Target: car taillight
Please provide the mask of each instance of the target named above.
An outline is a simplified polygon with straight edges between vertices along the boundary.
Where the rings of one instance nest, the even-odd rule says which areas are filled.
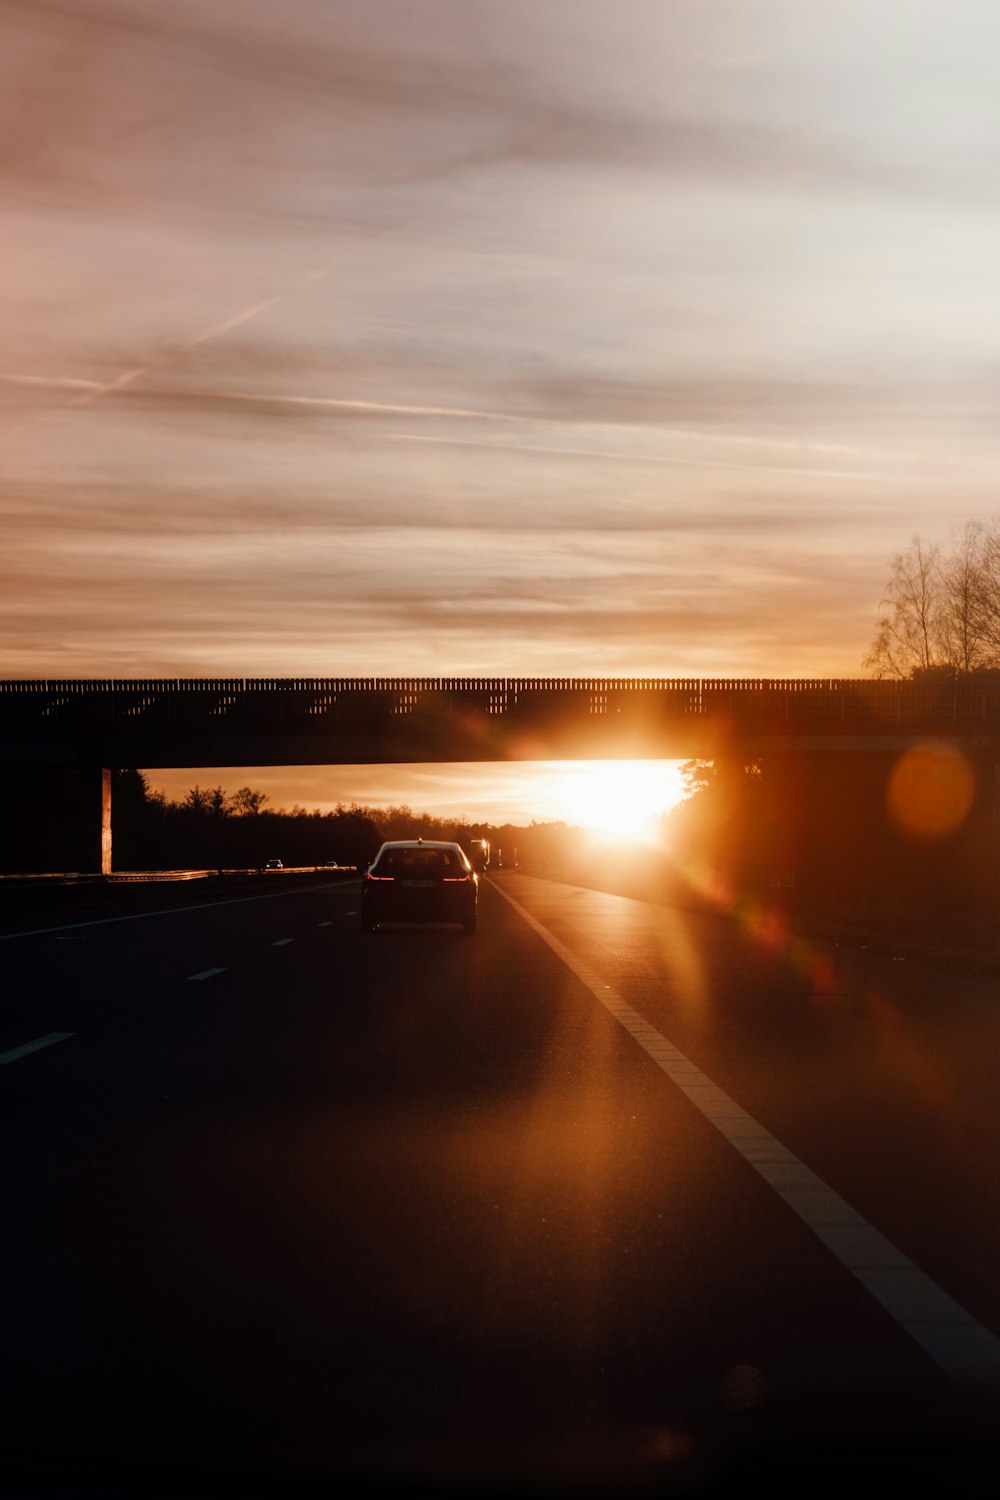
[[[372,881],[392,881],[396,878],[390,875],[388,876],[382,876],[376,875],[370,872],[367,872],[366,879]]]
[[[465,874],[457,877],[443,877],[444,883],[455,883],[468,882],[471,878],[471,874]]]

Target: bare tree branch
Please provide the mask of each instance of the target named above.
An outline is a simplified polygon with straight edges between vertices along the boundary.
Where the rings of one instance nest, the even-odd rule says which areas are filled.
[[[872,645],[864,661],[877,677],[906,677],[914,672],[948,664],[943,628],[944,582],[939,547],[915,533],[908,547],[894,558],[885,594],[880,603],[881,614],[876,624]]]

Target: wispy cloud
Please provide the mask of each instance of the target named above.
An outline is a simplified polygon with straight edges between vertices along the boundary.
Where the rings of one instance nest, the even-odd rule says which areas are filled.
[[[0,383],[53,390],[100,392],[103,388],[101,382],[92,380],[69,377],[51,377],[26,374],[0,374]]]
[[[176,360],[180,360],[210,340],[221,337],[275,307],[286,297],[315,285],[331,268],[323,267],[309,272],[282,291],[209,326],[173,350],[165,351],[154,359],[125,371],[104,384],[89,384],[90,388],[74,399],[70,404],[78,406],[87,405],[106,396],[120,392],[126,387]]]
[[[287,7],[279,25],[273,8],[251,3],[197,7],[148,4],[1,0],[7,16],[8,173],[14,180],[69,201],[83,193],[119,211],[131,204],[192,208],[221,217],[278,213],[288,222],[337,221],[330,195],[313,186],[332,170],[341,186],[405,186],[486,174],[504,164],[635,171],[680,182],[698,178],[794,186],[797,191],[980,200],[989,164],[907,150],[889,136],[863,143],[814,110],[800,110],[793,124],[774,116],[756,92],[721,112],[684,93],[696,49],[659,47],[663,83],[657,108],[645,93],[619,87],[573,91],[574,69],[564,44],[559,87],[513,54],[507,33],[521,31],[526,56],[542,32],[528,7],[509,4],[491,22],[485,9],[445,0],[414,6],[382,0],[376,10],[332,3]],[[734,78],[751,75],[766,54],[762,49],[701,51],[697,66]],[[650,20],[633,7],[636,47]]]
[[[811,474],[830,477],[895,482],[882,466],[915,461],[918,452],[906,446],[826,440],[814,434],[817,423],[845,433],[878,415],[884,426],[917,429],[956,397],[955,385],[925,380],[785,384],[764,379],[733,385],[697,381],[571,378],[498,382],[512,401],[511,409],[201,385],[181,368],[169,385],[147,378],[173,365],[182,366],[186,355],[246,323],[325,274],[313,272],[286,291],[207,328],[193,338],[107,380],[0,372],[0,384],[72,394],[68,407],[85,407],[102,398],[152,411],[199,412],[208,417],[241,411],[255,416],[328,417],[379,422],[400,417],[422,420],[430,426],[498,426],[525,432],[606,435],[643,441],[645,448],[617,449],[507,441],[486,436],[464,437],[445,431],[426,433],[381,432],[382,439],[604,458],[611,460]],[[992,400],[995,382],[986,375],[967,388],[982,401]],[[653,439],[687,447],[684,452],[651,451],[647,443]],[[236,349],[230,357],[234,369],[244,363],[244,350]],[[816,458],[808,465],[781,460]],[[748,461],[745,455],[754,449],[760,457]],[[691,451],[699,445],[711,453]]]
[[[861,480],[898,485],[900,477],[863,471],[762,464],[723,458],[710,459],[688,455],[617,451],[613,450],[544,444],[508,443],[479,438],[469,439],[421,434],[388,433],[383,435],[385,440],[452,446],[461,446],[521,453],[594,459],[614,463],[692,468],[795,475],[809,478]]]

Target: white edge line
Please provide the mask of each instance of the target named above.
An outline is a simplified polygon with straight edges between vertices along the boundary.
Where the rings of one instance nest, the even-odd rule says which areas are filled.
[[[694,1105],[918,1345],[957,1385],[1000,1385],[1000,1341],[730,1097],[646,1021],[504,889],[489,882],[532,929],[621,1024]]]
[[[0,1065],[8,1064],[37,1051],[73,1037],[75,1033],[52,1033],[0,1054]]]

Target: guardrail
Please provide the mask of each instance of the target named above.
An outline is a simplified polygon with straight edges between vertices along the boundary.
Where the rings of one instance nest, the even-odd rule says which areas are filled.
[[[283,876],[308,874],[337,875],[351,875],[357,873],[358,866],[325,866],[286,867],[280,871],[269,871],[259,866],[244,868],[224,868],[98,873],[72,872],[20,873],[0,873],[0,890],[5,886],[59,884],[110,886],[149,883],[171,883],[203,879],[258,876],[279,879]]]

